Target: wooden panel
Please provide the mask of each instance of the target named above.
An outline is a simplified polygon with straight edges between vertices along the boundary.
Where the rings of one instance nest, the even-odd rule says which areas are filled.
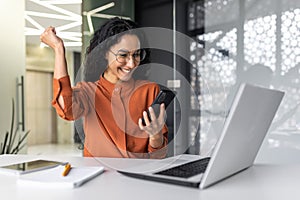
[[[57,142],[56,141],[57,136],[56,131],[56,120],[54,110],[51,105],[52,95],[52,73],[39,72],[33,71],[27,71],[26,74],[25,90],[26,108],[26,118],[27,128],[30,132],[28,139],[28,145],[41,144]]]

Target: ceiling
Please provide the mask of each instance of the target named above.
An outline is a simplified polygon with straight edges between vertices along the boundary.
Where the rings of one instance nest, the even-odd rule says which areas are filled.
[[[94,33],[93,18],[101,18],[106,19],[111,18],[117,16],[121,17],[125,19],[130,19],[129,17],[125,16],[114,15],[102,13],[108,9],[112,8],[117,4],[114,2],[108,2],[103,4],[98,7],[88,11],[82,12],[81,10],[82,6],[82,0],[25,0],[25,27],[26,43],[44,46],[41,44],[39,36],[47,27],[52,26],[56,28],[57,35],[63,39],[65,45],[68,50],[80,52],[82,44],[82,16],[86,18],[88,30],[83,32],[86,35],[90,35]]]
[[[82,24],[81,7],[82,0],[25,0],[25,29],[26,43],[33,44],[41,44],[39,37],[46,27],[53,26],[56,28],[57,34],[60,37],[64,40],[65,45],[68,50],[77,51],[81,51],[82,41],[82,37],[81,26]]]

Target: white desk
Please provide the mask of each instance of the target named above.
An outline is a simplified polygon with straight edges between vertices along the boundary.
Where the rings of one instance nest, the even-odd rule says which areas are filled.
[[[37,199],[42,200],[89,200],[98,199],[111,200],[115,199],[120,200],[146,200],[161,199],[182,200],[189,199],[187,200],[199,199],[208,200],[221,199],[256,200],[260,199],[267,200],[299,199],[300,193],[300,165],[269,165],[257,164],[252,167],[234,176],[208,188],[203,190],[137,179],[127,177],[117,173],[114,169],[108,168],[106,172],[80,187],[73,189],[40,189],[16,185],[17,176],[0,174],[0,200],[13,200],[17,199],[24,200],[30,199],[35,200]],[[75,166],[95,166],[100,165],[99,160],[91,158],[75,157],[43,156],[11,155],[2,155],[0,158],[0,165],[10,164],[19,161],[31,160],[37,158],[51,159],[61,161],[68,161]],[[111,162],[120,162],[119,167],[140,164],[144,160],[126,159],[126,163],[123,159],[100,159],[106,163]]]

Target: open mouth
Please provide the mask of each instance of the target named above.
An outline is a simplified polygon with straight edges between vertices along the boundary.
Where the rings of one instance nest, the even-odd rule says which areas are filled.
[[[130,73],[132,71],[128,69],[122,69],[122,71],[126,73]]]
[[[119,71],[120,69],[123,73],[128,74],[132,71],[132,69],[128,69],[122,68],[120,66]]]

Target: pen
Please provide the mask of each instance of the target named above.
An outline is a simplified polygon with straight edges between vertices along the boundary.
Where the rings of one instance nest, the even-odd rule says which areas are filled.
[[[62,174],[63,176],[67,176],[71,169],[71,166],[68,162],[65,166],[64,170]]]

